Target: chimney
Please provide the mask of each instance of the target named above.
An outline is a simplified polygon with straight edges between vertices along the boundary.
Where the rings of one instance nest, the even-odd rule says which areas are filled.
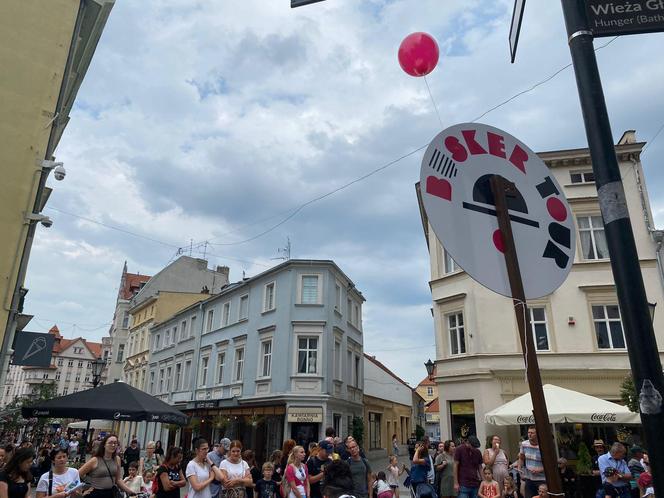
[[[227,284],[229,282],[229,278],[230,268],[227,266],[217,266],[216,268],[216,272],[224,276]]]

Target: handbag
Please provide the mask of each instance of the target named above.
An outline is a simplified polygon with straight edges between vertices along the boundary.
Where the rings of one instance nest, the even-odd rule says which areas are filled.
[[[111,488],[112,496],[114,498],[124,498],[124,494],[116,484],[115,479],[112,475],[108,466],[102,456],[102,460],[106,467],[110,478],[113,484]]]
[[[290,491],[290,484],[287,480],[286,476],[286,472],[285,472],[288,467],[288,464],[284,470],[284,472],[280,486],[280,491],[282,498],[288,498]]]
[[[234,487],[232,488],[226,488],[222,489],[221,494],[223,498],[245,498],[245,487]]]

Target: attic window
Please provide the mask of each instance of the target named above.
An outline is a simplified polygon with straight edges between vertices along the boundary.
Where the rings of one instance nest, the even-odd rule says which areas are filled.
[[[74,354],[82,354],[83,350],[83,348],[81,347],[74,347]]]

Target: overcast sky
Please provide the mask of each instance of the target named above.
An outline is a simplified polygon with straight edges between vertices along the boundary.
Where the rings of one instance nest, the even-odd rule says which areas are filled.
[[[427,78],[445,126],[473,120],[492,107],[543,80],[571,62],[559,1],[528,0],[516,64],[509,64],[508,30],[512,11],[511,0],[331,0],[291,10],[288,0],[197,1],[191,0],[136,1],[118,0],[111,14],[56,154],[68,170],[65,182],[49,181],[54,190],[46,213],[55,221],[52,229],[39,228],[30,263],[26,312],[36,315],[29,330],[45,331],[56,322],[65,337],[83,336],[96,341],[106,334],[112,317],[123,261],[131,272],[154,274],[193,241],[195,257],[206,250],[210,265],[229,265],[232,281],[255,274],[279,262],[272,259],[290,236],[293,258],[334,259],[368,299],[364,307],[365,349],[413,385],[425,376],[423,362],[435,356],[427,250],[414,193],[423,151],[416,152],[374,175],[309,205],[281,224],[301,204],[332,191],[427,144],[441,129],[423,79],[407,76],[396,62],[400,40],[413,31],[428,31],[438,40],[442,55],[437,69]],[[621,37],[597,52],[615,140],[627,129],[635,129],[640,140],[649,141],[664,123],[664,33]],[[504,129],[538,151],[587,146],[572,69],[568,68],[546,83],[481,118],[481,122]],[[642,156],[656,222],[664,229],[664,174],[658,170],[664,156],[664,131]],[[82,217],[137,234],[143,238],[86,221]],[[596,39],[598,47],[611,39]]]

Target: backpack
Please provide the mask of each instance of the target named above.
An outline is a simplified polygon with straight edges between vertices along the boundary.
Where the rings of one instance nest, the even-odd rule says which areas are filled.
[[[160,470],[163,469],[168,473],[168,469],[164,464],[157,469],[157,472],[152,482],[151,493],[152,494],[157,494],[160,488]]]

